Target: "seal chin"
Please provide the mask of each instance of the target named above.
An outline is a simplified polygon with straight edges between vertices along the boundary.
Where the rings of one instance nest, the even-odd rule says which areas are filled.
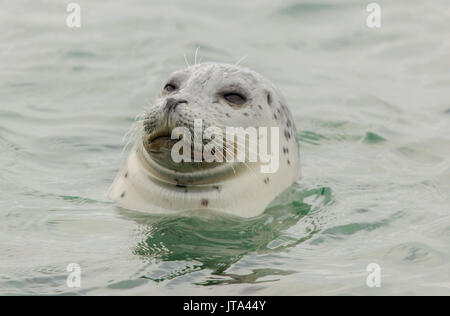
[[[172,139],[170,130],[154,132],[149,135],[145,136],[142,142],[142,156],[149,169],[156,175],[178,184],[207,183],[212,183],[217,181],[217,179],[234,173],[239,169],[235,163],[221,162],[207,162],[203,160],[200,162],[195,162],[194,157],[196,153],[193,145],[191,148],[191,162],[175,162],[172,156],[172,149],[174,145],[183,140]]]

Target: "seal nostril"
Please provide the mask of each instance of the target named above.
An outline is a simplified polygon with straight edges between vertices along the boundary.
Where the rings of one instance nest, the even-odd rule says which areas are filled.
[[[186,100],[182,99],[168,98],[166,101],[166,109],[169,110],[174,110],[179,104],[184,103],[189,103]]]

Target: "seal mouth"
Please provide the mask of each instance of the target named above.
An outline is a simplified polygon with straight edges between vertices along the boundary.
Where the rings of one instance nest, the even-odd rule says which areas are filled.
[[[162,151],[163,150],[171,150],[174,144],[180,140],[172,139],[171,137],[171,133],[168,131],[160,131],[162,132],[153,133],[145,138],[144,141],[144,146],[149,154],[156,154]]]
[[[203,152],[197,150],[191,140],[190,153],[190,161],[175,162],[172,156],[172,150],[174,145],[183,141],[183,137],[176,139],[172,139],[172,132],[170,128],[166,128],[156,131],[144,137],[143,146],[148,155],[156,164],[168,169],[180,172],[193,172],[200,170],[213,168],[223,163],[224,162],[206,162],[204,159]],[[195,161],[194,157],[201,157],[201,161]]]
[[[171,129],[167,128],[162,130],[154,132],[144,138],[144,146],[149,155],[154,156],[159,156],[163,153],[171,153],[174,145],[179,142],[184,140],[182,135],[179,139],[172,139],[172,133]],[[194,145],[191,145],[191,160],[194,160],[194,154],[199,152],[195,150]]]

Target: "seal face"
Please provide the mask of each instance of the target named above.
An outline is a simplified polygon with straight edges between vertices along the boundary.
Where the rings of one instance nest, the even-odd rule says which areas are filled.
[[[275,197],[300,177],[300,167],[299,150],[296,138],[296,128],[291,114],[281,93],[266,79],[254,71],[232,65],[216,63],[202,63],[174,72],[164,84],[161,93],[150,108],[141,124],[142,134],[129,157],[127,162],[116,178],[109,191],[109,197],[125,208],[153,213],[165,213],[190,210],[207,209],[219,211],[238,216],[249,217],[259,215]],[[268,162],[247,160],[241,161],[227,161],[228,157],[233,156],[241,144],[234,138],[225,140],[225,147],[213,153],[224,158],[217,161],[207,161],[204,156],[205,151],[188,141],[188,137],[174,138],[173,133],[176,128],[181,128],[195,136],[199,131],[196,125],[197,120],[201,120],[200,134],[212,128],[225,132],[228,127],[251,128],[276,128],[279,132],[270,135],[268,139],[277,141],[269,143],[268,150],[276,151],[279,165],[275,173],[264,173],[258,168]],[[173,158],[174,147],[181,142],[187,144],[185,148],[193,149],[189,155],[193,157],[177,163]],[[248,144],[249,140],[245,138],[243,145]],[[248,148],[246,157],[251,155]],[[202,139],[201,145],[207,145]]]

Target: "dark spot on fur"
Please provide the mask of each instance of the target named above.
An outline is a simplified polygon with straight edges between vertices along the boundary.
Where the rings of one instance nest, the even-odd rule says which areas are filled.
[[[264,181],[265,184],[268,184],[270,179],[269,178],[265,178]]]
[[[267,102],[269,106],[272,106],[272,98],[270,94],[271,93],[267,93]]]
[[[261,111],[263,109],[261,105],[258,105],[258,107]]]
[[[126,192],[124,192],[121,194],[121,198],[124,198],[126,194]]]
[[[201,205],[204,207],[207,207],[209,203],[210,202],[206,199],[202,199],[201,201]]]
[[[290,132],[287,130],[285,130],[284,134],[287,140],[288,139],[289,140],[291,136]]]
[[[291,127],[291,121],[288,119],[286,123],[287,127]]]
[[[246,112],[243,113],[244,116],[248,116],[249,114]]]
[[[291,164],[289,158],[287,161],[288,166],[289,165]]]
[[[276,121],[278,118],[279,117],[275,114],[273,114],[273,117]]]
[[[126,178],[128,178],[128,172],[126,172],[124,176]]]
[[[285,154],[289,153],[289,149],[287,147],[283,147],[283,153]]]
[[[218,186],[213,186],[213,190],[214,188],[215,190],[220,191],[220,187]]]
[[[231,117],[229,113],[224,114],[229,118]]]

